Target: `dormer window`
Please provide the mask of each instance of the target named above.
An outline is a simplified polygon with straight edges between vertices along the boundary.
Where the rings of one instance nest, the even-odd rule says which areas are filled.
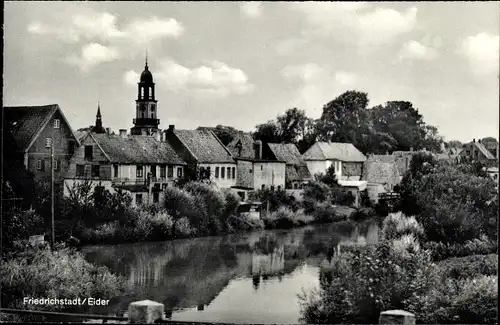
[[[54,127],[55,129],[59,129],[60,127],[60,120],[58,119],[54,119]]]

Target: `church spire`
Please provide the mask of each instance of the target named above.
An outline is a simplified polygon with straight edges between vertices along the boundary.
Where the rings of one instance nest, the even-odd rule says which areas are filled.
[[[145,63],[145,70],[148,70],[148,53],[146,48]]]
[[[99,134],[101,133],[105,133],[105,130],[102,125],[102,118],[100,108],[100,103],[98,100],[98,105],[96,117],[95,126],[92,128],[92,132]]]
[[[96,118],[101,119],[100,104],[99,100],[98,103],[98,107],[97,111]]]

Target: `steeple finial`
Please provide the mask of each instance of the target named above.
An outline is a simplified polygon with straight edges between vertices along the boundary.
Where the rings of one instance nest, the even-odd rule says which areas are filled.
[[[100,118],[101,116],[100,107],[100,103],[98,100],[98,108],[96,117]]]
[[[148,53],[146,48],[145,64],[145,68],[147,71],[148,67]]]

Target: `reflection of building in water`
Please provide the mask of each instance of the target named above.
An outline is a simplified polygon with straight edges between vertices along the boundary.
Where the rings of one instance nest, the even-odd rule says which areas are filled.
[[[276,275],[284,270],[284,246],[282,245],[273,249],[272,253],[266,255],[258,253],[253,253],[252,258],[252,262],[251,271],[252,275]]]

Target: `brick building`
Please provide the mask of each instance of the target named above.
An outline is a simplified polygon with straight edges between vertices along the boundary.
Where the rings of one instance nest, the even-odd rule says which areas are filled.
[[[68,168],[70,159],[78,146],[79,142],[68,122],[61,109],[56,103],[52,105],[4,107],[5,117],[5,123],[8,123],[20,154],[24,156],[24,167],[34,174],[35,180],[42,181],[50,181],[51,177],[51,173],[52,151],[54,155],[53,160],[55,186],[56,184],[56,191],[63,182],[64,175]]]

